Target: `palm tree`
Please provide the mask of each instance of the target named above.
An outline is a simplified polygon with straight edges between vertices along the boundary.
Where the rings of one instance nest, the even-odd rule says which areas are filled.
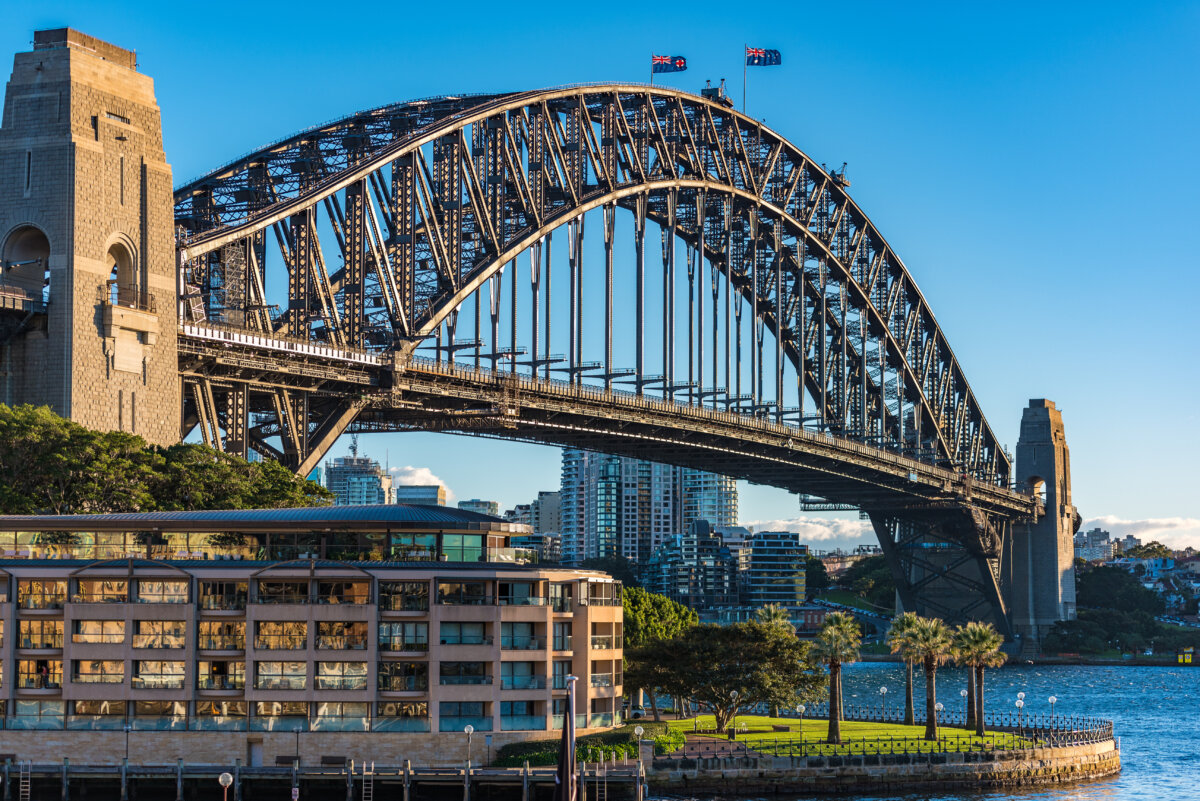
[[[914,725],[915,719],[913,688],[913,667],[916,660],[908,646],[910,633],[915,622],[921,619],[914,612],[905,612],[894,619],[887,636],[887,642],[892,653],[899,653],[906,667],[905,702],[904,725]]]
[[[925,674],[926,696],[926,721],[925,740],[937,740],[936,681],[936,671],[938,666],[945,663],[951,657],[952,637],[951,630],[942,620],[934,618],[920,618],[913,626],[909,639],[912,654],[923,664]]]
[[[795,634],[795,627],[791,621],[791,616],[787,609],[777,604],[768,604],[755,610],[755,618],[757,622],[769,625],[777,625],[785,627],[792,633]]]
[[[966,712],[964,726],[967,730],[975,730],[975,698],[974,680],[975,676],[974,665],[974,655],[969,632],[966,626],[959,625],[955,630],[953,636],[952,653],[954,661],[958,664],[966,668],[967,687],[966,692]]]
[[[840,612],[832,612],[826,616],[813,645],[811,653],[827,665],[829,672],[829,708],[827,742],[841,744],[840,724],[841,716],[841,666],[845,663],[852,663],[858,659],[861,640],[861,628],[851,615]]]
[[[975,675],[974,686],[975,701],[974,708],[975,714],[976,734],[981,737],[984,735],[984,672],[986,667],[999,667],[1005,662],[1006,654],[1001,650],[1004,641],[1002,636],[988,623],[971,622],[964,627],[964,637],[970,640],[973,657],[970,664]]]

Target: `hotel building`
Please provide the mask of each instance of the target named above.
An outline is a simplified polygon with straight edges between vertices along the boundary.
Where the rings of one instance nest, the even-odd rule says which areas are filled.
[[[619,724],[622,675],[621,584],[596,571],[540,567],[507,540],[529,530],[482,514],[442,507],[338,506],[299,509],[0,518],[0,751],[25,761],[117,762],[127,741],[131,761],[269,764],[344,756],[393,764],[448,764],[465,756],[463,729],[473,726],[478,760],[485,742],[496,747],[516,740],[553,738],[563,724],[569,675],[575,675],[576,728],[596,731]]]

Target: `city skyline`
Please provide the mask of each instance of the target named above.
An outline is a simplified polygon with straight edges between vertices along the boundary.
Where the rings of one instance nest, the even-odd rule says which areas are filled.
[[[1141,232],[1185,230],[1197,202],[1187,189],[1197,177],[1197,157],[1167,133],[1195,126],[1196,109],[1175,102],[1196,86],[1195,7],[1091,5],[1086,16],[1064,10],[1009,5],[1003,18],[955,6],[898,9],[781,11],[794,25],[748,18],[716,34],[707,21],[659,26],[669,11],[641,11],[645,23],[600,53],[576,52],[565,36],[501,61],[499,41],[520,34],[519,23],[477,10],[456,29],[453,59],[444,56],[448,41],[428,34],[393,52],[391,37],[374,36],[337,19],[317,31],[282,18],[260,33],[266,46],[250,49],[217,36],[220,12],[184,21],[180,10],[136,3],[110,4],[50,3],[35,8],[8,6],[8,51],[23,51],[32,30],[70,24],[137,51],[144,70],[155,78],[176,185],[259,144],[358,108],[443,92],[503,90],[601,79],[646,80],[649,51],[672,51],[688,56],[689,71],[658,79],[695,92],[706,78],[726,77],[740,106],[737,58],[744,40],[782,50],[784,66],[752,74],[748,110],[833,167],[849,160],[850,191],[900,253],[940,318],[1000,440],[1014,447],[1021,408],[1030,397],[1051,397],[1064,411],[1077,503],[1086,525],[1176,544],[1200,544],[1200,511],[1183,479],[1196,445],[1193,374],[1175,376],[1197,324],[1184,305],[1198,278],[1177,267],[1192,258],[1181,238],[1142,235],[1134,256],[1094,232],[1112,227]],[[488,497],[512,507],[556,486],[559,449],[428,434],[364,436],[362,450],[442,479],[457,498]],[[780,491],[740,484],[742,523],[777,529],[806,525],[816,534],[869,542],[874,537],[855,516],[800,515],[795,499]],[[1130,274],[1154,267],[1173,287],[1136,331],[1126,323]],[[1101,393],[1123,365],[1136,365],[1155,393],[1152,412],[1131,420],[1129,393]],[[1154,203],[1133,204],[1146,170],[1101,170],[1133,153],[1153,153]],[[353,82],[308,60],[309,50],[327,51],[344,66],[378,70],[377,80]],[[835,87],[832,113],[792,101],[813,86]],[[206,83],[193,80],[189,49],[206,49]],[[249,73],[272,87],[270,93],[231,92]],[[616,22],[582,15],[561,24],[589,24],[600,37]],[[854,16],[854,34],[831,39],[816,32],[837,29]],[[415,9],[407,20],[416,30],[437,12]],[[376,31],[397,12],[380,8]],[[237,118],[237,126],[196,124]],[[345,53],[329,47],[331,41],[347,41]],[[346,437],[329,456],[346,454]]]

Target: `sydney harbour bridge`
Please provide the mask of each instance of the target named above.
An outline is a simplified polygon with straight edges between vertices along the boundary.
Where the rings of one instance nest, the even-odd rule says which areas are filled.
[[[844,174],[821,167],[780,133],[734,110],[725,97],[636,84],[597,84],[500,94],[428,98],[360,112],[285,138],[174,189],[175,296],[155,300],[175,305],[182,437],[195,437],[226,451],[275,459],[306,475],[344,432],[435,430],[584,448],[693,467],[790,490],[810,509],[858,509],[868,514],[897,581],[903,607],[951,619],[989,619],[1008,634],[1035,634],[1049,621],[1073,614],[1073,593],[1051,569],[1056,609],[1034,600],[1036,551],[1061,552],[1064,516],[1073,517],[1058,414],[1048,402],[1032,402],[1021,431],[1030,453],[1021,475],[998,442],[945,335],[906,266],[850,196]],[[149,307],[149,293],[134,289],[130,306]]]

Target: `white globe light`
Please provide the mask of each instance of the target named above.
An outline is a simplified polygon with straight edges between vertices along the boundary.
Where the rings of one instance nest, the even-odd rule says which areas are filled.
[[[944,709],[943,703],[939,702],[935,704],[935,711],[940,712]]]
[[[1017,697],[1019,700],[1023,700],[1025,697],[1025,693],[1023,692],[1018,692]]]
[[[802,704],[797,707],[798,712],[802,715],[804,714],[806,710],[806,706]]]
[[[1048,700],[1051,705],[1055,704],[1057,700],[1056,696],[1050,696]]]
[[[469,724],[464,727],[464,733],[471,735],[474,731],[474,727]]]
[[[967,690],[963,689],[961,690],[960,691],[960,696],[964,698],[968,695],[968,694]]]
[[[637,726],[634,731],[635,735],[639,738],[641,738],[644,732],[643,726]]]
[[[885,686],[881,686],[879,690],[880,693],[884,695],[888,692],[888,688]]]
[[[233,777],[229,772],[224,772],[220,774],[218,779],[219,783],[222,787],[228,787],[232,785],[233,781]]]
[[[1023,708],[1024,704],[1023,700],[1018,699],[1015,703],[1015,705],[1018,709]]]

